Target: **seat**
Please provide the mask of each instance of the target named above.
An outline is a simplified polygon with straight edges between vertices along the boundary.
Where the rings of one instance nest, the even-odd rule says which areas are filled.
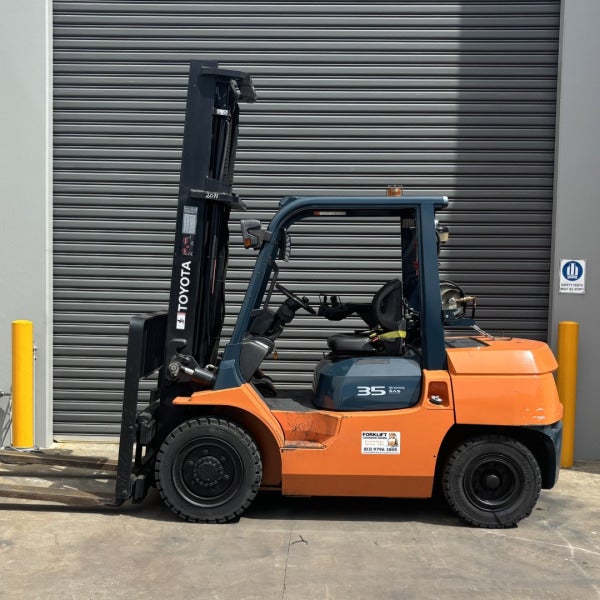
[[[372,301],[373,313],[378,325],[384,332],[397,331],[403,328],[404,319],[403,288],[401,279],[396,278],[383,285],[375,294]],[[370,340],[368,332],[356,332],[354,333],[340,333],[330,336],[327,341],[329,347],[334,355],[354,356],[380,353],[398,354],[401,348],[398,340],[379,342],[375,344]]]
[[[404,303],[402,279],[396,278],[386,283],[375,295],[373,299],[373,310],[378,323],[384,331],[396,331],[400,329],[403,324],[404,318]]]
[[[376,352],[376,348],[366,334],[352,333],[338,333],[329,337],[327,341],[329,347],[333,353],[338,354],[352,355],[369,354]]]

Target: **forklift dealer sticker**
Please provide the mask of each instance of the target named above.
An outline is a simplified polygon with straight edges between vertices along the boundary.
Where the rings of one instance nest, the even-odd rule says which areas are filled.
[[[376,454],[383,455],[400,454],[400,432],[382,432],[366,431],[368,432],[362,432],[361,454]]]

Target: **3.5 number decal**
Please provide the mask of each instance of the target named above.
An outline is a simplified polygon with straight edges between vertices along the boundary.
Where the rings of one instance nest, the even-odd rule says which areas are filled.
[[[357,396],[381,396],[386,395],[386,386],[357,386]]]

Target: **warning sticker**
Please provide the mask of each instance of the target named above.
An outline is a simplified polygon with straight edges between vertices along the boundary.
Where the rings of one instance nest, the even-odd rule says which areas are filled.
[[[361,454],[400,454],[400,432],[370,432],[362,432]]]
[[[183,234],[181,240],[181,254],[187,256],[193,256],[194,252],[194,246],[195,236],[190,234]]]
[[[185,234],[190,234],[194,235],[196,232],[197,221],[198,207],[194,206],[184,206],[183,212],[182,233]]]

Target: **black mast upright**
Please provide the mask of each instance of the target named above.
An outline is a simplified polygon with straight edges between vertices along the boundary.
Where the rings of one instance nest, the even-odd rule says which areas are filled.
[[[232,207],[239,208],[243,206],[232,192],[239,118],[238,102],[256,100],[250,77],[242,72],[219,69],[216,63],[192,61],[190,67],[180,178],[179,195],[168,318],[165,366],[174,355],[190,355],[202,366],[215,361],[219,339],[224,317],[224,281],[228,255],[228,219]]]
[[[239,102],[254,102],[256,98],[250,77],[242,72],[220,69],[217,62],[195,61],[190,62],[170,295],[168,312],[133,317],[130,323],[115,500],[117,505],[131,497],[137,502],[144,497],[151,479],[152,454],[163,438],[176,424],[181,415],[170,401],[179,394],[190,395],[198,386],[198,380],[188,373],[212,376],[204,367],[215,361],[224,317],[224,289],[228,255],[228,220],[232,208],[244,208],[232,190],[239,119]],[[140,380],[149,376],[159,369],[159,386],[153,402],[145,410],[137,411]]]

